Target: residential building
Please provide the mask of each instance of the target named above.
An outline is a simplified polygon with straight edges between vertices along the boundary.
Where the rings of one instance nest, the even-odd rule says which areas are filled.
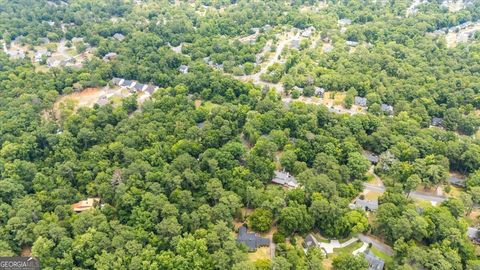
[[[45,56],[47,57],[51,55],[51,53],[46,49],[40,49],[35,53],[34,60],[36,62],[41,62],[44,55]]]
[[[117,78],[115,76],[112,80],[112,84],[117,86],[121,86],[124,81],[125,80],[121,78]]]
[[[314,247],[318,247],[319,245],[318,241],[317,240],[312,234],[309,234],[305,237],[303,245],[305,249],[308,249]]]
[[[266,247],[270,246],[270,240],[267,238],[260,237],[258,236],[254,233],[248,233],[246,227],[242,225],[239,229],[239,232],[237,238],[237,242],[240,243],[245,244],[248,248],[249,251],[252,252],[256,251],[258,247],[266,246]]]
[[[121,85],[123,87],[130,88],[134,82],[133,82],[130,80],[124,80]]]
[[[385,263],[382,259],[376,256],[372,253],[369,251],[367,252],[365,252],[365,258],[368,262],[369,266],[368,270],[382,270],[384,269]]]
[[[189,69],[189,66],[185,65],[181,65],[178,70],[182,73],[184,74],[188,73]]]
[[[113,36],[113,38],[119,40],[119,41],[123,41],[125,38],[125,36],[123,34],[119,33],[115,33]]]
[[[117,53],[113,52],[109,52],[111,53],[107,53],[103,58],[103,60],[107,61],[115,59],[117,57]]]
[[[159,88],[153,85],[148,85],[145,89],[144,91],[150,94],[150,95],[154,93],[154,92]]]
[[[357,46],[359,43],[359,42],[347,40],[345,43],[346,43],[346,45],[353,47]]]
[[[356,207],[350,207],[353,208],[360,208],[364,210],[365,211],[372,211],[372,212],[377,210],[379,205],[378,204],[378,200],[366,200],[358,198],[357,198],[354,203],[354,206]]]
[[[82,212],[91,209],[100,203],[100,198],[88,198],[85,200],[83,200],[76,203],[72,204],[73,210],[76,212]]]
[[[272,178],[272,183],[278,184],[288,188],[297,188],[299,185],[295,178],[287,172],[283,171],[274,171],[275,175],[273,179]]]
[[[139,92],[144,90],[145,87],[146,89],[146,85],[142,84],[137,82],[134,86],[133,88],[135,92]]]
[[[355,96],[354,99],[354,104],[361,107],[367,107],[367,99],[363,97]]]
[[[297,38],[296,38],[292,40],[290,46],[292,48],[298,50],[300,49],[300,40]]]
[[[454,175],[450,175],[450,177],[448,179],[449,183],[455,186],[461,187],[465,187],[466,185],[465,183],[465,179],[463,179]]]
[[[375,164],[377,164],[379,160],[379,156],[378,156],[371,152],[367,151],[363,151],[363,156],[372,163]]]
[[[434,118],[433,116],[431,125],[433,126],[442,127],[443,125],[443,118],[435,117]]]
[[[323,97],[325,93],[325,89],[320,87],[315,87],[315,95],[318,97]]]
[[[392,115],[394,111],[393,108],[393,106],[383,103],[381,105],[381,110],[386,113],[390,115]]]

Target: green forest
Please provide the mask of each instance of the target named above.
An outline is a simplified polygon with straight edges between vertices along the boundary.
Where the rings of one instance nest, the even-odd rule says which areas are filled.
[[[476,235],[480,220],[480,43],[480,1],[461,1],[465,7],[453,11],[440,0],[431,0],[414,6],[417,1],[331,0],[323,1],[307,0],[181,0],[0,0],[0,35],[3,49],[0,53],[0,257],[37,256],[43,269],[116,269],[351,270],[374,269],[368,255],[353,253],[362,246],[386,264],[381,269],[480,269],[480,235]],[[270,240],[269,246],[253,251],[239,240],[239,226]],[[65,46],[76,66],[50,64]],[[296,180],[294,188],[272,182],[281,172]],[[86,101],[86,91],[102,91],[105,103]],[[137,82],[143,90],[115,85],[114,78]],[[349,239],[358,239],[354,244],[328,252],[328,243],[345,243]],[[377,209],[354,207],[358,201],[375,202]],[[307,248],[307,235],[312,235],[320,242],[315,247]],[[87,210],[75,208],[85,201],[93,202]],[[156,91],[144,96],[146,85],[156,86]],[[72,96],[81,101],[60,103]],[[456,174],[461,184],[450,179]],[[366,105],[356,102],[366,97]]]

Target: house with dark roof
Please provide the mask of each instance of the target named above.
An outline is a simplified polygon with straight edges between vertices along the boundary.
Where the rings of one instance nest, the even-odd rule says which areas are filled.
[[[145,87],[145,85],[137,82],[134,86],[133,88],[135,92],[139,92],[143,90]]]
[[[253,252],[257,250],[257,248],[264,246],[268,247],[269,245],[270,247],[270,240],[267,238],[260,237],[258,236],[254,233],[248,233],[246,227],[242,225],[239,229],[239,232],[237,238],[237,242],[243,244],[245,244],[248,248],[249,252]]]
[[[382,111],[390,115],[393,114],[394,110],[393,111],[393,106],[383,103],[381,105],[381,111]]]
[[[312,234],[309,234],[305,237],[303,245],[305,249],[313,248],[315,247],[319,247],[319,244],[317,240]]]
[[[299,185],[294,176],[290,175],[288,172],[282,171],[275,171],[275,173],[274,177],[271,182],[277,184],[281,185],[288,188],[297,188]]]
[[[382,259],[376,256],[372,253],[369,251],[367,252],[365,252],[365,258],[368,262],[369,266],[368,270],[382,270],[384,269],[385,263]]]
[[[157,90],[157,87],[153,85],[148,85],[145,89],[144,91],[150,94],[150,95]]]
[[[121,86],[129,88],[130,86],[131,88],[133,82],[130,80],[124,80],[121,85]]]
[[[112,84],[114,85],[121,86],[124,81],[125,80],[121,78],[117,78],[115,76],[112,80]]]
[[[355,96],[354,99],[354,104],[361,107],[366,107],[367,105],[367,99],[363,97]]]

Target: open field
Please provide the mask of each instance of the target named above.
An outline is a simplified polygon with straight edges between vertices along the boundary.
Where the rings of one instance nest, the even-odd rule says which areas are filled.
[[[250,261],[254,262],[261,259],[270,259],[271,257],[270,252],[270,248],[268,247],[260,247],[254,252],[248,253],[248,257]]]

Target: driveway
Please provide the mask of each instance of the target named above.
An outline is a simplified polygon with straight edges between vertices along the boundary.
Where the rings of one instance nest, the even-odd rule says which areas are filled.
[[[419,199],[429,201],[433,203],[434,204],[440,203],[446,200],[447,198],[448,197],[437,195],[431,195],[425,194],[415,191],[410,193],[410,197],[417,199]],[[385,186],[380,186],[367,183],[364,183],[364,186],[365,190],[379,192],[385,192],[386,189]]]
[[[392,248],[384,243],[370,236],[363,234],[359,234],[357,237],[363,242],[365,243],[372,244],[372,246],[384,253],[390,256],[393,256],[393,252],[394,253]]]

